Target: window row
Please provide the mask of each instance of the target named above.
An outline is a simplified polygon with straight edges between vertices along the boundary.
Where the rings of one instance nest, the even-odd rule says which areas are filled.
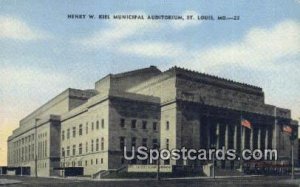
[[[124,146],[125,147],[127,146],[126,139],[124,136],[122,136],[119,138],[119,142],[120,150],[124,150]],[[148,147],[148,139],[146,138],[142,138],[141,141],[141,146]],[[137,139],[136,137],[132,137],[131,140],[131,147],[136,147],[137,145]],[[158,143],[158,139],[152,139],[152,148],[157,148],[159,146]]]
[[[65,131],[66,130],[62,130],[62,132],[61,137],[62,141],[66,139],[70,139],[72,132],[72,137],[75,138],[77,133],[77,131],[76,126],[71,128],[69,128]],[[99,130],[100,128],[100,122],[98,121],[96,121],[96,123],[93,122],[89,125],[88,121],[85,126],[85,133],[88,134],[89,132],[89,128],[92,131],[96,130],[94,129]],[[83,135],[83,124],[80,124],[78,127],[78,134],[79,136]],[[105,128],[104,119],[102,119],[101,122],[101,128],[103,129]]]
[[[38,139],[40,139],[46,137],[47,137],[47,132],[42,133],[38,134]]]
[[[83,153],[83,145],[81,142],[78,146],[78,152],[76,152],[76,145],[72,145],[72,146],[73,147],[68,146],[66,147],[66,151],[64,147],[62,147],[61,153],[62,157],[74,156],[78,154],[78,155],[82,155]],[[100,138],[102,139],[91,140],[90,145],[90,152],[99,151],[99,150],[103,151],[104,149],[104,138]],[[86,142],[85,147],[85,153],[87,154],[89,151],[89,146],[88,142]],[[71,150],[72,151],[72,155],[71,152]],[[72,150],[70,149],[72,148]]]
[[[13,151],[12,154],[13,152],[12,156],[9,157],[12,158],[12,162],[14,163],[25,162],[34,160],[34,155],[35,153],[34,146],[35,148],[34,144],[30,144],[32,145],[25,146],[21,148],[19,148]]]
[[[23,138],[18,140],[14,142],[13,141],[14,148],[18,147],[27,143],[31,143],[29,142],[34,141],[34,134],[30,134],[32,135],[29,135],[25,137],[23,137]]]
[[[66,161],[67,162],[61,162],[61,167],[70,167],[68,166],[76,167],[76,162],[74,161],[70,162]],[[91,159],[90,161],[90,165],[99,164],[103,164],[104,162],[103,158],[100,159],[100,163],[99,160],[97,158],[95,159]],[[83,161],[81,160],[79,161],[77,161],[77,166],[79,167],[83,166]],[[88,166],[89,165],[89,161],[87,160],[84,161],[85,166]]]
[[[120,163],[123,164],[137,164],[141,165],[139,164],[144,165],[155,165],[157,164],[157,160],[153,160],[151,164],[149,159],[145,160],[140,160],[136,158],[134,158],[131,160],[127,160],[123,157],[120,159]],[[165,165],[169,165],[170,163],[170,159],[166,160],[164,160],[163,164]]]
[[[141,128],[143,129],[147,129],[149,128],[148,126],[148,122],[146,120],[142,120],[141,124]],[[137,128],[137,121],[136,119],[132,119],[130,125],[131,123],[131,128],[133,129]],[[125,128],[126,126],[126,122],[125,118],[121,118],[120,121],[120,127]],[[153,122],[152,125],[152,127],[151,128],[156,131],[157,130],[158,130],[157,122]]]

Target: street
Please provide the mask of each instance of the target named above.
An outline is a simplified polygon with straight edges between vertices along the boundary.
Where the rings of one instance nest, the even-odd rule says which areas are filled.
[[[159,186],[170,186],[174,187],[185,186],[209,186],[213,187],[217,186],[228,187],[241,187],[239,186],[245,187],[249,186],[262,187],[272,186],[277,187],[283,187],[287,186],[290,187],[299,186],[300,182],[300,177],[292,181],[289,177],[267,176],[259,176],[249,177],[249,176],[241,178],[237,177],[217,178],[218,179],[204,178],[196,178],[174,179],[164,179],[160,181],[153,180],[133,179],[104,180],[94,180],[78,178],[68,178],[64,179],[60,178],[37,178],[31,177],[9,176],[0,176],[0,185],[9,186],[19,187],[23,186],[27,187],[38,186],[46,187],[50,186],[61,187],[71,186],[78,187],[84,186],[85,187],[93,186],[102,187],[135,186],[137,187],[144,186],[142,187]],[[11,181],[17,181],[20,183],[7,184],[3,183],[3,181]]]

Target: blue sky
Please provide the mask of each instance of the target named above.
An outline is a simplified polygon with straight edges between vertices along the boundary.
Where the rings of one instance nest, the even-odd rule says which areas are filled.
[[[298,119],[300,115],[299,97],[300,85],[300,70],[299,66],[300,48],[300,0],[288,0],[284,1],[274,0],[235,1],[231,0],[223,1],[188,1],[182,2],[177,0],[169,1],[161,0],[155,1],[75,1],[22,1],[0,0],[0,9],[0,127],[3,131],[0,140],[0,145],[5,149],[5,142],[8,134],[18,125],[18,121],[30,112],[65,89],[71,87],[84,89],[93,88],[94,82],[109,73],[115,73],[155,65],[164,70],[175,65],[259,86],[264,89],[267,103],[292,109],[293,118]],[[204,15],[223,16],[241,16],[239,21],[143,21],[89,20],[73,20],[67,19],[67,14],[144,14]]]

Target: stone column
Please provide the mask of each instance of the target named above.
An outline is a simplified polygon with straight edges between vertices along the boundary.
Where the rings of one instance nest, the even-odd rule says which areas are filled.
[[[225,130],[224,139],[224,143],[225,149],[228,149],[229,147],[229,125],[227,124],[225,124]]]
[[[242,127],[241,125],[241,130],[242,128],[241,133],[242,131],[241,136],[242,136],[241,139],[242,140],[241,144],[241,148],[242,150],[245,149],[245,143],[246,135],[246,131],[245,127]]]
[[[207,143],[207,147],[208,149],[212,146],[211,145],[210,138],[211,140],[210,135],[211,137],[210,130],[210,125],[208,122],[206,125],[206,129]]]
[[[278,124],[277,126],[277,120],[274,121],[276,121],[274,125],[273,126],[272,133],[271,138],[272,136],[272,148],[279,150],[278,149],[280,148],[279,143],[280,134],[279,136],[280,131],[279,133],[280,129]]]
[[[233,143],[234,143],[233,147],[236,151],[237,150],[238,140],[238,126],[236,125],[234,126],[233,139]]]
[[[268,128],[265,128],[265,149],[269,148],[268,147],[268,143],[269,135]]]
[[[220,126],[218,122],[216,125],[216,133],[215,131],[216,137],[216,148],[219,149],[220,147],[219,148],[220,144],[220,140],[219,142],[220,138]]]
[[[257,148],[260,149],[261,149],[261,130],[262,129],[258,128],[257,139],[257,144],[258,144]]]

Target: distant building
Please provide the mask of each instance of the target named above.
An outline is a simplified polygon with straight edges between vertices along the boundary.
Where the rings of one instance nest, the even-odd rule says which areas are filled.
[[[290,110],[276,107],[264,103],[264,93],[261,88],[176,67],[163,72],[153,66],[146,68],[118,74],[110,74],[95,83],[95,89],[89,90],[68,89],[49,101],[20,121],[20,125],[8,139],[8,166],[29,166],[34,176],[36,168],[39,176],[59,175],[59,171],[53,169],[60,167],[84,167],[84,175],[92,175],[103,170],[116,169],[129,164],[148,164],[147,161],[133,160],[129,162],[124,159],[123,154],[124,145],[129,150],[134,146],[144,145],[150,148],[160,143],[160,148],[210,148],[213,143],[218,147],[234,148],[238,150],[245,148],[255,149],[276,148],[282,158],[290,157],[290,144],[288,135],[282,132],[283,125],[289,125],[297,131],[297,122],[292,122]],[[169,160],[161,164],[201,166],[202,162],[198,161]],[[241,116],[251,122],[252,130],[243,129],[241,138],[240,127]],[[237,163],[219,162],[220,168]],[[298,155],[298,141],[295,145],[295,155]]]

